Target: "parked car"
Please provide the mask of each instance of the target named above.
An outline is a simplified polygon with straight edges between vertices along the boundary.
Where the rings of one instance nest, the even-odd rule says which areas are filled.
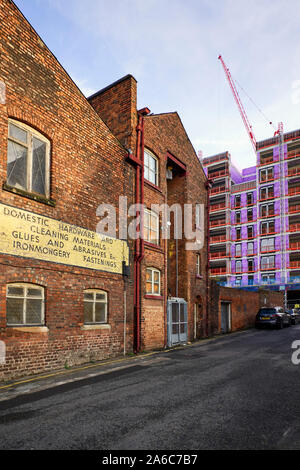
[[[282,328],[285,326],[290,326],[292,322],[291,315],[283,310],[283,308],[278,306],[279,307],[264,307],[259,310],[256,316],[255,325],[256,328],[267,326],[270,327]]]
[[[300,313],[299,309],[292,308],[294,309],[288,309],[287,311],[291,317],[291,324],[294,325],[298,323],[300,323]]]

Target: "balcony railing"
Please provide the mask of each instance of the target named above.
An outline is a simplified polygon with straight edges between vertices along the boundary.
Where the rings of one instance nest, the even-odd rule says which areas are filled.
[[[289,213],[292,214],[290,213],[295,213],[300,212],[300,204],[296,204],[296,205],[289,206]]]
[[[267,253],[274,252],[276,251],[274,246],[267,247],[267,246],[265,247],[261,247],[261,253]]]
[[[210,227],[214,227],[225,226],[227,224],[226,220],[211,220],[209,223]]]
[[[300,268],[300,261],[290,261],[289,265],[289,269],[295,269]]]
[[[287,159],[292,159],[290,158],[300,157],[300,148],[298,149],[287,152],[286,160]]]
[[[261,265],[261,271],[273,270],[277,269],[279,269],[275,267],[275,263],[270,263],[272,264],[265,265]]]
[[[217,268],[211,268],[210,271],[212,275],[228,274],[227,273],[226,267],[219,267]]]
[[[289,168],[288,171],[288,176],[295,176],[300,175],[300,167],[295,167],[297,168]]]
[[[210,190],[210,194],[217,194],[227,191],[227,188],[224,186],[220,186],[222,187],[217,187],[213,188]]]
[[[300,242],[290,242],[289,246],[289,250],[300,250]]]
[[[289,226],[289,230],[287,231],[292,232],[300,231],[300,223],[295,223],[297,224],[290,224]]]
[[[260,162],[260,166],[262,166],[268,164],[273,163],[274,159],[273,161],[273,156],[272,156],[265,158],[261,158]]]
[[[300,187],[290,187],[292,188],[288,188],[288,195],[296,195],[300,194]]]
[[[225,258],[229,256],[229,255],[225,253],[227,252],[210,252],[209,257],[211,259],[218,259]]]
[[[221,235],[219,236],[211,236],[210,239],[210,243],[218,243],[227,242],[226,235]]]
[[[208,173],[208,177],[209,179],[213,179],[218,178],[224,176],[228,176],[229,174],[228,170],[221,170],[217,171],[214,171],[210,173]]]
[[[218,204],[210,205],[210,212],[218,211],[219,210],[226,209],[228,208],[225,203],[222,203]]]

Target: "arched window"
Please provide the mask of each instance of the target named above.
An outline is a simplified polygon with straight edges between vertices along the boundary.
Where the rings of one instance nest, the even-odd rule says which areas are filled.
[[[146,273],[146,294],[149,295],[160,295],[160,272],[158,269],[154,268],[147,268]]]
[[[20,122],[13,120],[9,120],[8,129],[7,171],[7,184],[13,187],[27,192],[36,193],[49,198],[49,191],[50,187],[49,183],[50,155],[50,143],[45,137],[35,130]]]
[[[156,156],[151,152],[149,150],[145,150],[144,153],[144,178],[153,184],[157,186],[158,186],[158,160]]]
[[[7,326],[39,326],[44,325],[44,288],[34,284],[17,283],[15,284],[8,284],[6,294],[6,306]]]
[[[84,291],[84,323],[87,324],[103,323],[107,323],[107,292],[101,290],[89,289]]]

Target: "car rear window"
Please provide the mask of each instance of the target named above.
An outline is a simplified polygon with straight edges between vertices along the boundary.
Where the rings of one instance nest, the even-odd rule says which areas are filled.
[[[276,313],[276,309],[272,308],[263,308],[265,309],[260,309],[258,313],[260,314],[258,315],[269,315],[274,314]]]

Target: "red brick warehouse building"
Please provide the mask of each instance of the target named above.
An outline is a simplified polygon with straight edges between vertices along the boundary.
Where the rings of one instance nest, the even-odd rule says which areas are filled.
[[[6,345],[6,363],[0,366],[0,380],[117,355],[125,351],[159,348],[207,335],[210,330],[208,314],[207,241],[199,251],[186,251],[184,239],[163,239],[161,214],[151,209],[151,204],[193,204],[195,221],[195,203],[207,205],[206,178],[193,148],[177,113],[152,115],[147,108],[137,112],[137,81],[129,75],[86,99],[11,0],[0,0],[1,39],[0,112],[0,339]],[[135,201],[146,205],[142,214],[145,239],[123,241],[109,238],[100,239],[95,230],[100,219],[95,215],[99,204],[106,203],[118,208],[120,194],[127,197],[129,206]]]
[[[201,221],[201,227],[204,231],[204,246],[196,251],[186,250],[186,239],[176,240],[172,229],[174,224],[174,215],[171,211],[170,224],[170,239],[166,240],[162,235],[162,213],[150,205],[179,204],[183,210],[184,204],[192,204],[194,229],[196,224],[196,203],[207,208],[206,176],[180,119],[177,113],[151,114],[147,107],[137,111],[137,83],[134,77],[128,75],[91,96],[88,100],[111,130],[129,151],[128,158],[136,168],[135,189],[135,201],[144,205],[144,239],[136,242],[134,263],[135,289],[134,303],[135,307],[135,346],[136,350],[162,347],[192,340],[208,334],[210,330],[209,320],[207,314],[208,295],[206,214],[204,210],[205,219]]]
[[[128,244],[119,240],[100,239],[95,230],[99,219],[96,215],[97,207],[104,202],[118,207],[118,196],[124,194],[133,202],[133,192],[130,174],[135,172],[131,164],[126,161],[127,152],[119,141],[106,126],[56,59],[13,3],[8,0],[0,0],[0,54],[1,58],[0,83],[0,339],[6,345],[6,363],[0,366],[0,380],[104,358],[122,353],[126,342],[126,350],[132,351],[133,296],[132,281],[123,276],[123,265],[128,264]],[[127,295],[126,323],[124,328],[125,287]]]

